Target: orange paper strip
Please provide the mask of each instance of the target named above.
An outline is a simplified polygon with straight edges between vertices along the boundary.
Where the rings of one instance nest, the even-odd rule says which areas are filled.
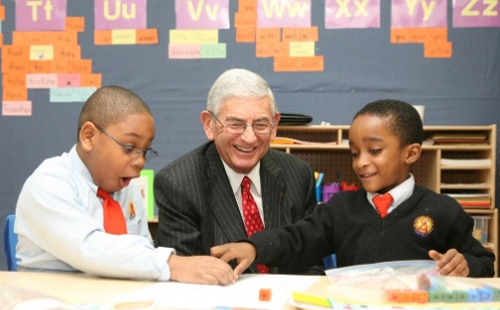
[[[4,59],[3,61],[2,59],[2,73],[12,72],[13,73],[17,72],[18,73],[27,73],[29,70],[29,61]]]
[[[53,32],[32,32],[16,31],[12,31],[12,45],[34,45],[53,44]]]
[[[256,12],[257,8],[257,0],[239,0],[238,5],[238,11],[241,12]]]
[[[234,24],[235,28],[244,27],[254,27],[254,29],[257,25],[257,13],[253,12],[246,12],[244,13],[238,12],[236,13],[235,14],[235,20]]]
[[[236,42],[241,42],[248,43],[255,42],[255,38],[256,28],[254,27],[238,27],[240,28],[236,28]]]
[[[256,31],[256,42],[280,42],[281,29],[279,28],[257,28]]]
[[[53,72],[56,73],[70,73],[69,70],[69,66],[68,64],[69,60],[61,60],[61,59],[53,62]]]
[[[156,29],[137,29],[136,32],[136,44],[158,44],[159,40],[158,39],[158,30]]]
[[[54,40],[53,44],[56,45],[58,44],[63,45],[65,44],[70,45],[77,45],[78,43],[78,39],[77,32],[75,31],[67,31],[63,32],[54,32]]]
[[[26,87],[26,74],[24,73],[7,73],[3,75],[2,81],[2,85],[4,89],[8,88],[25,87]]]
[[[288,56],[289,54],[289,43],[287,42],[257,42],[256,45],[256,57],[258,58],[262,58],[280,56]]]
[[[0,20],[5,21],[5,6],[1,5],[0,6]]]
[[[95,30],[94,33],[94,44],[97,45],[111,45],[112,43],[112,34],[111,30]]]
[[[80,59],[81,59],[81,49],[79,45],[55,45],[54,48],[54,57],[55,61],[63,60]]]
[[[102,85],[102,74],[98,73],[94,73],[96,74],[82,74],[80,80],[80,86],[83,87],[93,87],[100,88]]]
[[[282,72],[305,71],[324,71],[324,59],[323,55],[320,55],[312,57],[275,57],[274,62],[274,72]]]
[[[410,29],[408,28],[392,28],[391,31],[391,43],[395,44],[402,43],[409,43],[410,41]]]
[[[0,33],[0,47],[3,47],[3,33]]]
[[[87,74],[92,73],[92,60],[90,59],[83,59],[79,60],[69,60],[68,63],[68,69],[70,73],[76,73]]]
[[[319,37],[318,34],[318,29],[317,25],[312,27],[306,28],[283,28],[283,37],[282,41],[286,42],[293,41],[297,42],[308,41],[312,41],[317,42]]]
[[[424,57],[427,58],[451,58],[452,56],[452,42],[445,42],[433,43],[427,42],[425,43],[424,44]]]
[[[24,86],[25,87],[7,88],[3,88],[3,101],[24,101],[28,99],[28,91],[26,87]]]
[[[65,30],[68,31],[84,32],[85,30],[84,17],[67,17],[65,23]]]
[[[29,73],[49,73],[53,72],[53,61],[30,61],[28,74]]]
[[[427,28],[425,42],[435,43],[440,42],[447,42],[447,28]]]
[[[18,60],[23,60],[28,61],[29,59],[29,46],[25,45],[20,46],[6,45],[2,47],[1,54],[1,58],[3,59]]]

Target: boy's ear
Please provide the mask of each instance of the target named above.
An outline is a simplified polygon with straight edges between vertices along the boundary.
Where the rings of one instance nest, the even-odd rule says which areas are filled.
[[[210,112],[207,111],[209,110],[205,110],[201,112],[200,119],[203,125],[205,133],[208,139],[211,141],[214,139],[214,134],[212,130],[211,125],[213,120],[211,115]]]
[[[410,165],[414,163],[420,158],[422,150],[422,148],[421,144],[417,143],[414,143],[407,146],[407,155],[406,160],[405,158],[406,163]]]
[[[92,122],[88,121],[82,125],[82,126],[79,133],[79,141],[83,150],[86,152],[90,152],[94,147],[96,141],[96,137],[99,130],[98,130]]]

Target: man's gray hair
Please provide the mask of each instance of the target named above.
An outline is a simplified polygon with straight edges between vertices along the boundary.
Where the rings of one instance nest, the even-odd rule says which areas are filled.
[[[207,102],[207,109],[217,115],[223,102],[234,97],[241,98],[260,98],[267,97],[270,99],[272,116],[276,115],[277,108],[274,96],[267,82],[259,75],[246,69],[234,68],[226,71],[219,76],[214,83],[209,92]]]

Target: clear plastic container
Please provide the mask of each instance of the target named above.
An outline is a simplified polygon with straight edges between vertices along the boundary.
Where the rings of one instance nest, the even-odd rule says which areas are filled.
[[[7,284],[0,284],[0,309],[3,310],[78,310],[77,306],[70,305],[49,296]]]
[[[480,242],[484,244],[484,243],[488,242],[488,238],[489,222],[491,220],[491,216],[472,216],[474,220],[475,226],[474,224],[473,234],[474,238],[475,238]]]

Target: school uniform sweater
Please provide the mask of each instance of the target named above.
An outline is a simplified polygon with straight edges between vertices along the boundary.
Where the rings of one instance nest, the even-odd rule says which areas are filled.
[[[367,200],[367,192],[362,189],[356,192],[344,192],[336,194],[326,203],[319,206],[313,213],[297,223],[274,230],[256,233],[249,240],[256,246],[258,253],[256,263],[287,268],[305,266],[332,253],[336,253],[338,267],[401,260],[430,260],[428,252],[432,249],[444,254],[448,250],[454,248],[465,256],[470,270],[469,277],[485,277],[494,275],[494,254],[488,251],[472,236],[473,220],[454,199],[416,185],[412,196],[384,218],[380,218],[377,212]]]

